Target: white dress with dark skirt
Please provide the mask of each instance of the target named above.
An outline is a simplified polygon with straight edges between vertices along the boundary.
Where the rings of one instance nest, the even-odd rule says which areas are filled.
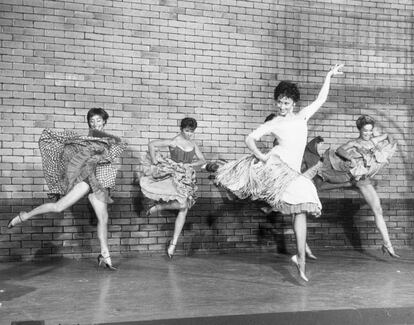
[[[321,204],[315,187],[311,180],[300,173],[302,159],[307,140],[307,118],[300,114],[283,117],[277,117],[265,123],[249,135],[257,141],[265,135],[272,134],[278,139],[279,144],[268,153],[269,158],[264,164],[252,155],[249,155],[228,163],[220,167],[216,176],[217,183],[232,192],[240,198],[266,201],[275,211],[279,211],[285,214],[291,214],[306,213],[319,217],[321,213]]]

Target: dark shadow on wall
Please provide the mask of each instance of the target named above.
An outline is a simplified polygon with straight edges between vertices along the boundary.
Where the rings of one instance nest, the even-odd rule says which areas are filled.
[[[359,231],[355,223],[355,220],[360,209],[360,204],[351,199],[343,199],[339,203],[338,201],[328,202],[324,202],[323,216],[328,222],[332,221],[336,221],[343,229],[343,235],[355,250],[362,252],[362,243]],[[331,222],[331,226],[335,227]]]
[[[185,243],[184,247],[186,255],[190,256],[194,254],[195,252],[205,250],[217,250],[221,248],[225,248],[222,239],[219,238],[224,236],[220,232],[218,225],[219,220],[226,216],[226,212],[222,210],[217,208],[217,205],[213,205],[211,211],[204,212],[202,216],[195,216],[199,213],[190,211],[189,216],[189,222],[184,226],[184,231],[190,234],[189,238],[189,242]],[[203,229],[198,229],[201,228],[194,223],[192,221],[193,216],[197,218],[202,220],[204,225]]]
[[[283,254],[287,253],[285,229],[289,229],[291,226],[282,215],[275,212],[265,213],[260,209],[264,204],[261,202],[253,202],[248,200],[230,199],[225,198],[223,201],[216,199],[209,202],[200,203],[194,207],[194,210],[189,212],[188,221],[184,229],[188,236],[189,243],[185,244],[187,255],[191,255],[200,250],[223,250],[230,249],[243,251],[255,248],[276,246],[276,251]],[[202,224],[206,226],[200,229],[200,224],[192,223],[193,215],[199,223],[201,217]],[[231,237],[236,237],[236,240],[232,240]],[[231,226],[237,224],[236,228]],[[254,224],[254,228],[250,227]]]
[[[291,223],[287,222],[282,214],[278,212],[273,211],[266,215],[266,222],[259,224],[259,229],[257,234],[257,238],[259,245],[267,245],[272,242],[276,243],[277,248],[277,252],[281,254],[288,254],[288,252],[284,230],[291,227]]]
[[[336,225],[340,225],[344,232],[335,234],[336,238],[331,239],[336,240],[345,237],[344,240],[351,245],[353,249],[371,258],[381,261],[382,259],[366,250],[364,247],[363,239],[368,242],[373,241],[369,236],[375,231],[380,237],[379,232],[376,228],[374,219],[371,221],[366,220],[366,221],[359,222],[361,218],[364,218],[373,214],[369,208],[361,208],[365,203],[364,199],[358,198],[359,199],[324,200],[322,203],[324,207],[324,211],[322,217],[324,221],[328,223],[328,228],[335,229]]]

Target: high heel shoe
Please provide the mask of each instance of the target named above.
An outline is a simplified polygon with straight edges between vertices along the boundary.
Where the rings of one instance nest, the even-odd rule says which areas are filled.
[[[391,244],[387,245],[383,244],[381,248],[381,249],[383,253],[383,255],[386,253],[388,253],[391,257],[396,258],[400,258],[400,255],[396,254]]]
[[[298,255],[295,255],[291,257],[291,261],[294,263],[297,268],[300,276],[303,280],[307,282],[309,281],[305,274],[304,268],[305,270],[305,264],[303,264],[303,270],[298,261],[297,256]]]
[[[171,240],[167,242],[166,249],[166,253],[169,258],[172,259],[174,255],[176,244],[172,244],[172,241]]]
[[[110,256],[105,257],[101,254],[99,254],[97,258],[98,260],[98,267],[100,267],[102,265],[109,269],[110,270],[114,271],[118,269],[116,267],[112,265],[112,262]]]
[[[310,249],[311,248],[307,247],[306,248],[305,252],[307,257],[313,260],[317,260],[317,258]]]
[[[10,219],[7,225],[7,228],[10,229],[19,224],[23,222],[25,220],[21,216],[27,212],[20,212],[17,216]],[[17,220],[15,223],[14,220]]]

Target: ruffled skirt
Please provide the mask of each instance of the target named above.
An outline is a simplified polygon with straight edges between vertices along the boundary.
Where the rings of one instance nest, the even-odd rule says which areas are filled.
[[[321,204],[317,194],[317,190],[311,180],[291,168],[277,157],[273,155],[267,163],[263,163],[252,155],[249,155],[237,160],[227,163],[219,168],[217,172],[216,179],[217,184],[223,187],[242,199],[262,200],[268,203],[275,211],[279,211],[285,214],[290,214],[307,213],[318,217],[321,213]]]
[[[170,201],[177,201],[182,204],[186,202],[189,208],[194,205],[197,197],[196,196],[197,187],[195,170],[190,166],[175,162],[169,158],[164,157],[160,157],[157,165],[152,164],[149,154],[141,157],[140,162],[136,169],[142,193],[148,198],[157,201],[169,202]]]
[[[84,181],[89,184],[94,195],[100,200],[107,203],[113,202],[109,195],[109,188],[115,184],[116,171],[109,162],[108,157],[110,150],[119,144],[112,143],[109,135],[102,133],[107,138],[101,138],[89,136],[81,136],[71,131],[58,131],[50,129],[45,129],[42,134],[39,140],[39,145],[41,153],[44,174],[49,190],[49,197],[57,199],[66,194],[78,183]],[[119,145],[119,155],[122,153],[124,145]]]
[[[324,181],[331,183],[339,184],[347,182],[357,183],[360,182],[369,182],[369,179],[376,175],[383,166],[388,163],[389,160],[395,152],[396,148],[396,144],[391,144],[384,140],[382,143],[378,144],[376,150],[362,155],[358,154],[359,157],[355,157],[356,164],[353,165],[348,161],[342,159],[336,155],[335,150],[329,150],[325,152],[323,166],[319,169],[318,174]]]

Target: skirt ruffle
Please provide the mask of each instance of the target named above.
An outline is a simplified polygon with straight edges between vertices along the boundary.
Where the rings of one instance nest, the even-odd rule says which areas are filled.
[[[319,204],[315,203],[309,203],[291,204],[284,202],[282,202],[278,210],[280,212],[287,215],[292,214],[297,214],[304,213],[318,217],[321,215],[321,207]]]
[[[84,181],[89,184],[94,194],[100,200],[110,204],[112,200],[109,196],[109,189],[110,185],[115,183],[116,171],[112,167],[110,163],[111,159],[115,159],[121,154],[125,147],[118,139],[112,139],[111,135],[101,132],[95,135],[101,136],[81,136],[72,131],[58,131],[50,129],[45,129],[42,134],[39,140],[39,145],[41,153],[44,174],[49,190],[49,197],[57,199],[66,194],[78,183]],[[99,168],[99,177],[95,174]]]
[[[396,145],[388,143],[388,141],[380,142],[375,149],[369,152],[360,152],[353,149],[356,153],[355,162],[356,160],[356,165],[351,165],[349,161],[345,161],[335,154],[335,150],[329,150],[325,153],[323,166],[319,169],[318,174],[324,181],[337,184],[348,182],[358,183],[357,182],[367,181],[378,173],[382,167],[388,163],[390,158],[393,156],[396,150]]]
[[[187,202],[189,208],[194,205],[197,197],[196,194],[197,189],[195,172],[193,168],[187,165],[182,164],[165,157],[159,156],[157,165],[152,164],[149,154],[148,154],[140,158],[140,162],[136,169],[137,175],[142,193],[148,198],[155,201],[162,201],[166,202],[173,201],[177,201],[183,203]]]
[[[321,205],[315,188],[313,184],[310,180],[291,168],[276,156],[272,156],[270,160],[266,163],[261,162],[254,155],[249,155],[234,161],[227,163],[219,168],[217,172],[216,179],[217,184],[223,187],[231,192],[241,199],[261,200],[266,202],[276,211],[280,211],[287,214],[304,213],[309,213],[319,217],[321,210]]]

